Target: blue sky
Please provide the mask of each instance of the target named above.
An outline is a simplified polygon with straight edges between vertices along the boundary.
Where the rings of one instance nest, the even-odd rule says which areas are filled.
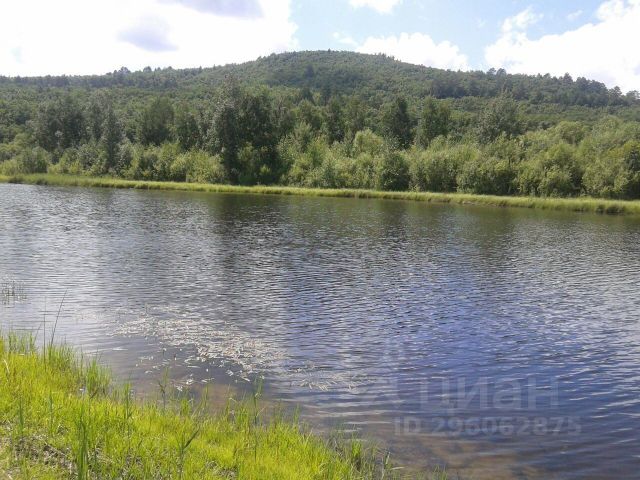
[[[196,67],[246,61],[275,52],[298,50],[330,49],[389,54],[407,62],[457,70],[504,68],[509,72],[583,76],[604,82],[611,87],[618,85],[625,91],[640,89],[640,0],[273,0],[2,0],[0,11],[4,22],[0,31],[0,75],[84,74],[103,73],[125,66],[133,71],[146,67]]]
[[[405,0],[399,4],[388,14],[381,14],[373,8],[345,8],[345,1],[338,0],[298,2],[293,4],[292,17],[299,29],[296,35],[302,49],[344,49],[349,46],[341,43],[332,36],[336,32],[361,43],[369,36],[381,36],[398,35],[403,32],[422,32],[427,34],[436,42],[449,41],[459,46],[460,50],[468,55],[472,68],[488,69],[484,60],[484,48],[496,41],[500,34],[502,24],[506,18],[514,16],[528,8],[545,15],[544,19],[531,27],[531,35],[535,37],[564,32],[588,21],[592,21],[601,1],[593,0],[530,1],[522,0],[483,0],[479,1],[451,0]]]

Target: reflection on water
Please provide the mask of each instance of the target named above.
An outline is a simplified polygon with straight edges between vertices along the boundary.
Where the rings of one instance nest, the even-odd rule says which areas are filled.
[[[51,322],[66,291],[59,334],[86,351],[100,351],[122,375],[136,381],[155,380],[169,364],[185,384],[248,385],[256,376],[264,376],[268,396],[302,406],[305,417],[319,429],[343,426],[391,448],[397,460],[414,468],[440,463],[468,478],[629,478],[640,470],[640,268],[640,222],[630,219],[506,209],[440,206],[394,201],[78,189],[0,185],[0,277],[25,284],[26,300],[0,306],[2,327],[34,328],[45,316]]]

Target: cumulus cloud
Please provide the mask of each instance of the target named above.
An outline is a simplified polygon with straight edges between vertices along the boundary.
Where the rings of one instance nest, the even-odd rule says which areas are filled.
[[[534,12],[533,7],[529,7],[512,17],[505,19],[502,25],[502,32],[506,34],[526,30],[530,26],[536,23],[542,19],[544,15]]]
[[[458,47],[448,41],[437,43],[428,35],[420,33],[403,33],[398,36],[378,37],[368,37],[363,44],[356,49],[360,53],[385,53],[405,62],[440,68],[456,70],[469,70],[469,65],[467,56],[461,53]]]
[[[526,30],[531,23],[526,21],[518,22],[513,18],[505,20],[501,35],[496,42],[485,49],[485,60],[490,67],[504,68],[511,72],[534,74],[547,73],[558,76],[568,72],[575,77],[582,76],[604,82],[611,87],[618,85],[624,90],[640,90],[640,57],[637,46],[640,42],[640,0],[610,0],[601,4],[596,13],[596,21],[565,32],[561,34],[545,35],[538,39],[531,39]]]
[[[245,61],[275,52],[295,49],[297,45],[295,38],[296,26],[291,19],[290,0],[242,0],[238,2],[205,0],[109,0],[58,0],[52,3],[40,0],[18,0],[2,3],[3,26],[0,30],[0,75],[83,74],[104,73],[125,66],[134,71],[148,65],[154,67],[194,67]],[[258,6],[260,10],[251,10],[253,4]],[[210,9],[203,15],[203,8]]]
[[[262,9],[258,0],[162,0],[166,3],[178,3],[194,9],[201,12],[233,17],[256,18],[262,16]]]
[[[380,13],[386,14],[391,13],[394,8],[402,2],[402,0],[349,0],[352,7],[358,8],[363,7],[367,7],[371,8]]]
[[[152,52],[157,52],[173,50],[177,47],[168,40],[169,28],[168,23],[161,18],[155,17],[143,17],[134,25],[126,28],[120,32],[118,38],[144,50]]]

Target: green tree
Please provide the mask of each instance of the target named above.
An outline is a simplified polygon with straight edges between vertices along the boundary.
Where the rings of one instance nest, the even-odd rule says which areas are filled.
[[[242,141],[240,106],[242,92],[236,81],[232,79],[226,79],[214,109],[208,134],[207,143],[209,151],[214,154],[220,154],[225,171],[227,176],[232,183],[237,183],[239,175],[237,164],[238,154]]]
[[[451,110],[448,103],[439,101],[432,97],[428,97],[424,102],[419,121],[418,126],[417,136],[416,140],[419,145],[425,148],[438,136],[445,136],[449,133],[451,117]]]
[[[107,102],[103,92],[99,91],[94,93],[90,98],[85,113],[87,127],[90,138],[95,141],[99,141],[102,136],[102,129],[105,119],[105,113]]]
[[[120,142],[122,141],[123,135],[122,127],[112,105],[108,104],[104,113],[104,118],[101,130],[102,134],[100,140],[102,148],[104,152],[105,165],[105,169],[107,172],[115,170],[118,163]]]
[[[35,136],[37,143],[47,151],[52,152],[57,149],[62,150],[79,144],[84,135],[84,117],[82,111],[77,102],[71,95],[68,94],[60,99],[48,102],[41,106],[36,117],[35,128]]]
[[[411,145],[413,138],[413,124],[411,116],[409,112],[407,100],[403,97],[397,97],[394,101],[385,108],[382,118],[383,130],[386,136],[396,143],[400,148],[405,149]]]
[[[522,123],[516,102],[510,96],[502,95],[491,102],[482,114],[479,123],[478,132],[479,140],[483,143],[490,143],[502,135],[511,138],[522,133]]]
[[[194,148],[198,145],[200,137],[200,131],[197,118],[195,112],[185,103],[181,103],[177,110],[175,117],[175,127],[176,139],[183,150],[186,151]]]
[[[345,134],[345,129],[343,112],[342,103],[340,99],[336,97],[332,97],[328,103],[326,109],[325,126],[326,124],[327,138],[330,143],[343,141]]]
[[[174,116],[174,110],[169,100],[164,97],[157,97],[146,107],[142,113],[139,125],[138,134],[140,141],[146,145],[159,145],[165,141],[170,140],[172,136],[172,127]]]
[[[345,136],[348,141],[352,141],[355,137],[356,133],[365,129],[367,124],[367,109],[365,103],[357,97],[351,97],[346,104],[344,111],[344,120]]]

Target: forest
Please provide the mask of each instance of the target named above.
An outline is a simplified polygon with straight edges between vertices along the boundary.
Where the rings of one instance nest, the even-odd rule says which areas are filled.
[[[0,175],[11,176],[40,172],[188,182],[446,192],[557,197],[585,196],[626,199],[640,198],[640,95],[584,78],[512,75],[503,70],[483,72],[454,72],[406,64],[387,56],[325,51],[277,54],[244,64],[182,70],[146,68],[134,73],[125,68],[105,75],[70,77],[0,77]]]

